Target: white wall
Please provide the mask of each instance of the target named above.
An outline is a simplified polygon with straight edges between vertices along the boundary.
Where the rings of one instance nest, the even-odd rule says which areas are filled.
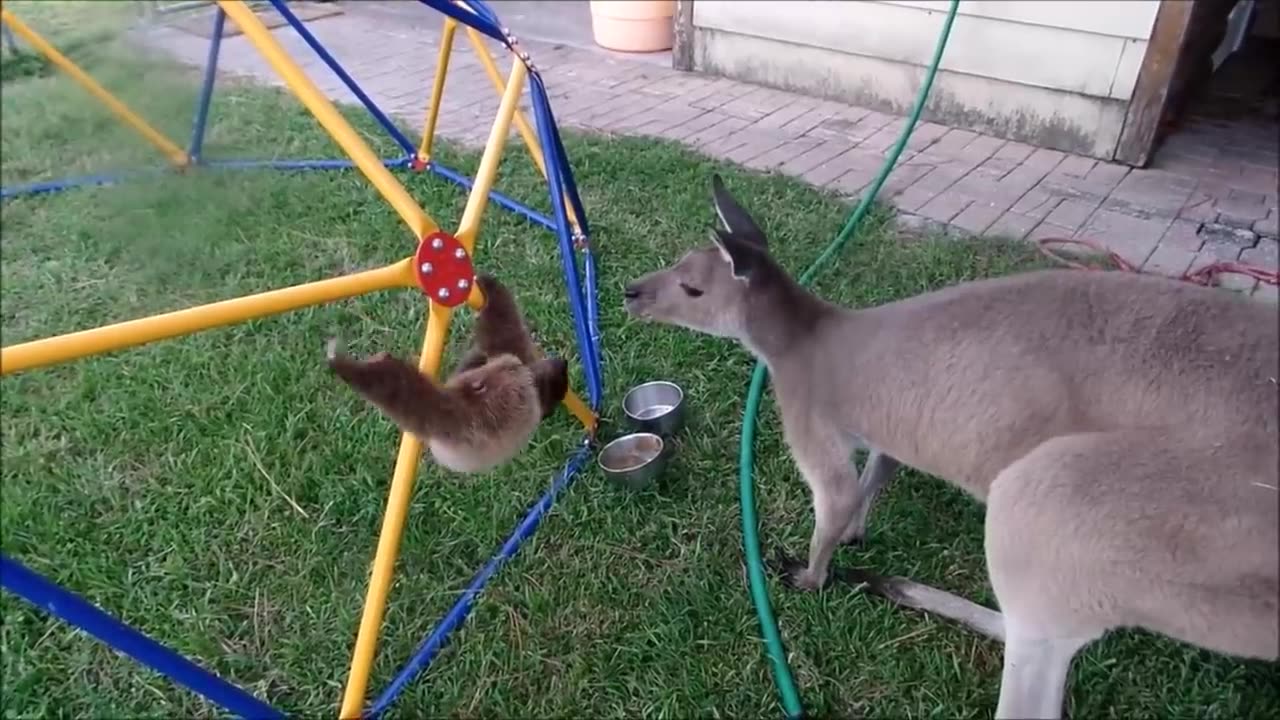
[[[1159,6],[1159,0],[962,0],[936,83],[939,101],[931,106],[936,116],[947,111],[977,128],[1033,140],[1039,126],[1074,151],[1104,157],[1115,145]],[[929,63],[949,3],[938,0],[898,0],[751,2],[740,0],[694,0],[695,66],[739,78],[900,110],[909,107],[919,82],[920,69]]]

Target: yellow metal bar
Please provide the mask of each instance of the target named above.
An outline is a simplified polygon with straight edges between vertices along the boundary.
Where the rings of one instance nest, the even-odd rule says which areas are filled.
[[[429,161],[437,122],[450,60],[452,51],[454,37],[458,24],[452,17],[446,17],[444,22],[436,69],[427,117],[424,124],[424,131],[418,154],[418,160],[424,163]]]
[[[0,8],[0,18],[34,48],[101,102],[123,122],[135,130],[156,147],[176,166],[183,167],[190,163],[187,153],[140,117],[64,55],[7,9]]]
[[[396,287],[417,287],[413,266],[414,259],[410,257],[391,265],[355,274],[280,289],[24,343],[0,349],[0,376],[76,359],[122,349],[314,305]]]
[[[434,221],[428,216],[339,112],[278,43],[258,17],[240,0],[218,0],[219,5],[259,51],[285,83],[396,211],[414,234],[420,238],[438,229]]]
[[[598,419],[585,402],[571,389],[568,390],[562,404],[572,414],[582,423],[589,434],[594,434],[597,427]]]
[[[522,111],[517,110],[513,120],[535,166],[546,180],[547,174],[544,155],[535,129],[530,124]],[[478,57],[497,93],[501,96],[505,91],[505,86],[494,60],[484,43],[481,35],[475,29],[468,27],[466,30],[470,44]],[[580,227],[572,206],[566,196],[565,203],[568,217],[575,231]]]
[[[468,27],[466,30],[469,41],[496,91],[500,96],[505,92],[506,86],[492,56],[484,44],[482,36],[475,29]],[[533,162],[541,174],[546,178],[546,171],[543,157],[536,133],[521,110],[517,110],[514,119],[517,129],[530,152]]]
[[[501,98],[498,110],[459,224],[456,236],[469,253],[474,255],[473,250],[483,214],[487,206],[489,195],[493,187],[501,158],[527,74],[527,67],[515,58],[505,91]]]
[[[413,435],[407,433],[402,436],[361,619],[339,716],[343,720],[355,720],[360,716],[395,565],[411,498],[419,458],[422,450],[420,442]],[[434,377],[438,374],[452,316],[450,308],[432,302],[419,364],[420,371]]]
[[[473,186],[463,212],[456,238],[472,253],[482,217],[494,182],[513,118],[517,117],[519,100],[527,74],[527,67],[518,59],[514,59],[510,75],[504,86],[498,111],[482,156]],[[594,432],[597,421],[594,412],[570,389],[563,402],[567,409],[584,424],[588,432]],[[474,289],[469,301],[475,300],[478,289]],[[539,153],[531,153],[537,158]]]

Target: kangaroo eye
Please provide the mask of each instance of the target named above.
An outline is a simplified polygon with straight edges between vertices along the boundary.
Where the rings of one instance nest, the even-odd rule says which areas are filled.
[[[704,294],[702,290],[680,282],[681,289],[690,297],[698,297]]]

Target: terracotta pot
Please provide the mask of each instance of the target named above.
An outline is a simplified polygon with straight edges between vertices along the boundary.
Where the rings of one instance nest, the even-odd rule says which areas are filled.
[[[675,0],[590,0],[594,41],[604,48],[625,52],[653,52],[671,49],[673,44]]]

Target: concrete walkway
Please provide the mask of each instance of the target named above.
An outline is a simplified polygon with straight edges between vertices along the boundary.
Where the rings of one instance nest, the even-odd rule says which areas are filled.
[[[1225,145],[1211,127],[1189,129],[1154,168],[1138,170],[925,122],[919,126],[880,196],[897,207],[905,224],[1016,238],[1086,237],[1105,244],[1138,267],[1173,275],[1220,260],[1240,260],[1275,268],[1280,257],[1277,241],[1277,138],[1265,132],[1237,134]],[[904,118],[743,83],[674,71],[664,62],[622,55],[563,41],[551,42],[519,37],[546,81],[560,125],[599,133],[654,136],[679,141],[702,152],[760,170],[783,172],[852,198],[870,183],[905,122]],[[377,103],[418,134],[433,78],[441,18],[431,11],[387,13],[384,3],[342,3],[345,12],[307,25]],[[441,110],[440,135],[470,145],[482,145],[498,104],[488,79],[459,32]],[[356,99],[287,26],[273,32],[320,88],[336,100],[355,103]],[[220,68],[225,72],[280,86],[272,71],[242,35],[224,40]],[[208,40],[167,26],[147,29],[146,40],[185,63],[203,66]],[[1225,275],[1222,285],[1275,298],[1277,289],[1240,276]],[[508,64],[496,43],[489,43],[505,73]]]

